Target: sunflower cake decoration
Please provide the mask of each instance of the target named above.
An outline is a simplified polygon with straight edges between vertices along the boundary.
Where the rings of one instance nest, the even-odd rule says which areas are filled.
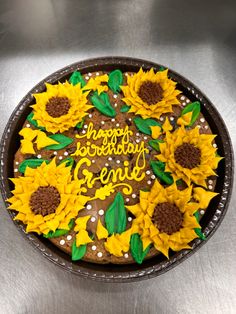
[[[101,71],[82,74],[78,71],[72,73],[69,81],[53,84],[45,83],[45,91],[34,95],[35,102],[20,132],[20,146],[14,157],[14,173],[12,195],[8,200],[10,210],[17,212],[14,219],[23,222],[26,232],[34,232],[43,237],[71,256],[73,263],[82,260],[94,263],[112,263],[117,264],[136,263],[140,264],[145,260],[161,253],[167,260],[174,252],[191,249],[191,245],[196,238],[205,239],[204,233],[201,229],[201,218],[210,208],[210,201],[219,194],[215,190],[219,163],[223,156],[217,154],[216,135],[212,134],[209,124],[201,112],[201,103],[191,101],[177,87],[177,83],[168,75],[168,69],[150,69],[146,71],[141,68],[136,72],[122,72],[118,69],[109,72]]]

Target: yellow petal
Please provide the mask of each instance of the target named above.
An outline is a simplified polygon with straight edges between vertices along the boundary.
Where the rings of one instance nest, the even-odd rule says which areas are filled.
[[[96,234],[99,240],[103,239],[108,237],[108,233],[107,229],[103,226],[99,218],[97,226]]]
[[[199,187],[193,189],[193,196],[199,203],[199,207],[204,209],[207,208],[212,198],[219,194],[217,193],[211,192]]]
[[[38,135],[37,136],[36,145],[37,143],[37,149],[40,150],[40,149],[50,145],[54,145],[59,143],[58,142],[48,137],[47,136],[44,132],[39,131]]]
[[[21,148],[20,150],[22,154],[35,154],[35,151],[33,147],[33,143],[29,140],[28,139],[24,139],[20,141],[21,143]]]
[[[79,231],[83,229],[86,229],[88,220],[90,219],[91,215],[86,216],[80,217],[76,219],[75,224],[74,230],[77,231]]]
[[[151,135],[153,139],[156,139],[160,136],[161,132],[161,127],[159,126],[152,126],[150,127],[151,129]]]
[[[165,121],[162,126],[163,131],[166,133],[167,131],[171,131],[173,128],[169,121],[168,117],[166,117]]]
[[[78,248],[81,244],[82,245],[93,242],[89,236],[87,231],[85,230],[80,230],[76,235],[76,245]]]
[[[20,135],[24,137],[24,139],[30,140],[28,141],[33,141],[36,136],[37,136],[38,132],[38,130],[33,130],[30,128],[24,128],[19,132],[19,136]]]
[[[183,126],[188,126],[190,124],[192,117],[192,112],[189,112],[185,114],[179,118],[178,117],[177,124]]]

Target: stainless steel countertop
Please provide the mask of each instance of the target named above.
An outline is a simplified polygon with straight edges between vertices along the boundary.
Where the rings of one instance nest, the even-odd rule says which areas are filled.
[[[139,57],[169,66],[195,83],[213,102],[225,121],[235,147],[236,140],[236,2],[232,0],[165,1],[157,0],[118,0],[114,1],[102,0],[76,0],[44,0],[40,1],[26,0],[0,0],[0,129],[1,135],[11,113],[20,100],[37,82],[58,69],[76,61],[92,57],[112,55]],[[82,279],[58,268],[43,257],[18,233],[1,200],[0,218],[0,313],[36,313],[83,313],[161,313],[236,313],[236,234],[235,230],[236,218],[235,210],[236,194],[234,189],[231,204],[221,226],[205,246],[188,260],[162,276],[147,281],[129,284],[104,284]]]

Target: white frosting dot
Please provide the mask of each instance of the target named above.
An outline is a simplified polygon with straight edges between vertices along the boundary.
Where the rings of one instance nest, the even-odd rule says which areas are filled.
[[[95,160],[92,160],[92,163],[95,163]]]
[[[132,198],[136,198],[136,194],[132,194]]]
[[[128,253],[125,253],[124,256],[126,258],[130,257],[129,256]]]
[[[188,103],[190,103],[190,100],[188,99],[185,101]]]
[[[83,127],[86,129],[88,128],[88,125],[85,124]]]
[[[152,179],[154,180],[156,178],[155,175],[152,175],[151,178]]]
[[[93,73],[88,73],[88,77],[89,75],[91,78],[92,74]]]
[[[17,165],[19,165],[19,162],[17,161],[14,163]]]
[[[128,217],[128,221],[131,222],[132,221],[132,217]]]
[[[204,215],[205,211],[204,210],[200,210],[200,214],[203,215]]]
[[[174,117],[170,117],[170,121],[173,121],[174,119]]]
[[[120,160],[117,160],[116,163],[119,164],[120,162]]]
[[[113,122],[115,122],[115,119],[113,118],[110,120]]]
[[[185,106],[186,104],[186,102],[183,102],[182,105]]]
[[[18,169],[16,168],[15,167],[14,172],[18,172]]]
[[[108,167],[110,165],[107,163],[105,163],[105,166]]]
[[[208,125],[205,125],[205,129],[208,129]]]
[[[147,170],[146,173],[148,175],[152,174],[151,173],[150,170]]]
[[[196,127],[200,129],[202,127],[200,125],[196,125],[198,126]]]
[[[128,76],[130,74],[126,73],[125,72],[125,76]]]
[[[132,121],[132,119],[130,118],[127,120]]]
[[[85,79],[88,80],[89,80],[89,76],[86,76]]]
[[[136,136],[140,136],[140,134],[138,133],[136,133]]]
[[[97,71],[96,76],[99,76],[101,74],[98,72]]]
[[[93,252],[94,251],[97,249],[96,245],[93,245],[92,248]]]
[[[214,188],[212,187],[214,186],[210,185],[207,187],[211,190]]]
[[[148,139],[145,135],[144,138],[144,140],[147,140]]]
[[[181,96],[180,100],[181,98],[181,100],[185,100],[185,96]]]
[[[62,160],[64,158],[61,156],[59,156],[59,160]]]
[[[69,153],[66,151],[64,153],[65,156],[68,156]]]
[[[70,235],[69,236],[68,234],[67,239],[69,242],[72,238],[72,236]]]
[[[101,121],[101,124],[104,125],[106,123],[103,121]]]
[[[92,205],[90,204],[89,204],[85,207],[89,210],[92,209]]]
[[[91,217],[91,222],[95,222],[96,220],[96,218],[95,217]]]
[[[115,102],[114,107],[117,107],[117,103],[116,104]]]
[[[112,161],[112,157],[108,157],[108,160],[111,161]]]
[[[165,119],[162,117],[160,117],[160,121],[163,121]]]
[[[116,100],[117,96],[115,93],[113,96]]]
[[[213,180],[209,180],[208,182],[209,184],[213,184]]]
[[[87,132],[84,130],[82,130],[82,134],[85,134]]]
[[[102,209],[101,208],[98,212],[99,215],[102,216],[104,215],[104,210]]]
[[[39,154],[37,156],[37,158],[41,159],[39,158],[43,157]]]
[[[126,202],[129,202],[131,200],[128,198],[126,198]]]
[[[92,118],[92,114],[89,114],[89,118]]]
[[[30,124],[26,124],[26,127],[29,128],[31,127]]]
[[[141,141],[138,139],[136,139],[136,142],[139,143]]]
[[[215,148],[217,148],[217,144],[214,143],[213,146]]]
[[[55,155],[57,155],[57,152],[55,151],[52,153]]]
[[[65,240],[63,239],[61,240],[60,241],[60,245],[64,245],[65,244]]]
[[[153,183],[149,180],[148,182],[147,180],[147,184],[149,184],[149,185]]]
[[[97,255],[100,259],[103,255],[102,252],[98,252]]]
[[[205,120],[206,119],[202,118],[201,117],[200,122],[204,123],[202,122],[205,122]]]
[[[116,127],[119,127],[121,125],[118,123],[117,122]]]

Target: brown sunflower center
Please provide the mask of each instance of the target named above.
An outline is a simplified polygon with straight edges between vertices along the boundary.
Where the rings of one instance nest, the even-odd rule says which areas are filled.
[[[67,114],[70,108],[70,103],[68,98],[66,97],[54,97],[50,98],[46,105],[46,110],[49,115],[54,118],[57,118]]]
[[[56,188],[52,186],[47,186],[45,187],[40,187],[31,195],[30,202],[30,206],[32,211],[36,214],[40,214],[44,216],[54,213],[59,205],[61,199],[60,194]]]
[[[146,103],[149,105],[153,105],[162,100],[163,96],[163,90],[159,83],[148,81],[146,81],[141,84],[141,85],[138,92],[138,96]]]
[[[178,207],[173,204],[166,202],[165,203],[161,203],[156,206],[152,217],[152,221],[154,225],[158,228],[161,233],[165,233],[169,235],[170,235],[180,230],[181,227],[183,222],[183,215],[180,211]]]
[[[200,149],[189,143],[185,143],[176,148],[175,153],[174,152],[175,161],[179,164],[184,168],[193,169],[191,168],[197,167],[200,163],[201,157],[201,153]]]

